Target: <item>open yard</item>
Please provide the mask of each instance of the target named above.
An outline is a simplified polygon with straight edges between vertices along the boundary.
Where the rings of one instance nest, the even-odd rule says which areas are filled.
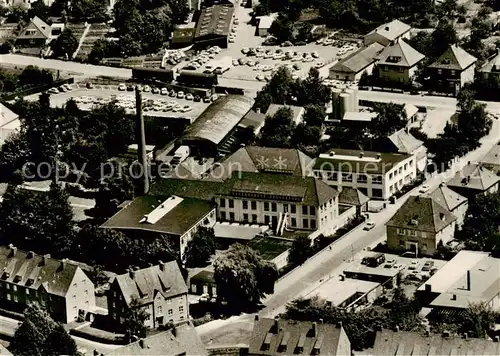
[[[259,253],[265,260],[271,260],[279,255],[284,252],[292,246],[292,242],[285,240],[275,238],[267,237],[257,237],[249,242],[248,246]]]

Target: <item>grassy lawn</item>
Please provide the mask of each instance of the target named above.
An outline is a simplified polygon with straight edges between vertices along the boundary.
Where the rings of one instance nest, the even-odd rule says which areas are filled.
[[[288,249],[292,246],[292,242],[284,240],[272,238],[273,237],[257,237],[248,243],[248,246],[259,253],[263,258],[267,260],[271,260],[279,255]]]

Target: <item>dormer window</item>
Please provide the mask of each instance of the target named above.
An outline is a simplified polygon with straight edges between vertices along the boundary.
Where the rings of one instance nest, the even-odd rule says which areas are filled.
[[[451,60],[447,58],[443,59],[441,63],[444,65],[449,65],[451,62]]]
[[[387,62],[392,63],[396,63],[400,62],[402,58],[399,56],[390,56],[387,58]]]

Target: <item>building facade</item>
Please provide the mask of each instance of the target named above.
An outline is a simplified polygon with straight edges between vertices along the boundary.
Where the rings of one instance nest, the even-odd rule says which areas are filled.
[[[38,255],[34,253],[19,250],[13,245],[0,247],[0,268],[2,272],[0,279],[0,302],[3,308],[18,312],[22,312],[31,303],[37,303],[46,309],[54,319],[60,322],[67,323],[77,320],[79,316],[85,316],[88,312],[95,312],[95,292],[93,283],[81,268],[65,260],[56,260],[47,255]]]
[[[374,42],[339,61],[329,69],[329,78],[331,79],[349,81],[359,81],[364,72],[371,76],[378,55],[385,47],[378,42]]]
[[[416,73],[418,64],[426,57],[414,49],[403,40],[394,43],[384,49],[378,58],[377,66],[379,79],[384,82],[402,85],[407,85],[411,84]]]
[[[108,295],[108,305],[109,315],[117,324],[122,325],[130,314],[130,310],[134,308],[139,308],[145,311],[149,315],[143,324],[149,328],[157,328],[171,322],[175,324],[188,320],[189,306],[187,298],[188,289],[176,261],[172,261],[167,263],[160,262],[159,265],[137,270],[130,270],[127,274],[118,275],[112,283]]]
[[[387,200],[399,190],[406,185],[411,183],[416,177],[416,160],[413,155],[394,153],[381,153],[366,151],[335,149],[326,154],[320,154],[313,167],[314,176],[322,180],[326,183],[339,190],[345,187],[358,189],[369,198],[374,199]]]

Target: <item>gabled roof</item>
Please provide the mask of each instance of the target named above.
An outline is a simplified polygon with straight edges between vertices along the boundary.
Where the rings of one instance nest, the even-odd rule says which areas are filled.
[[[302,349],[301,355],[328,355],[332,356],[339,355],[339,347],[342,342],[343,337],[347,338],[342,328],[338,328],[334,325],[330,324],[308,322],[308,321],[279,320],[267,318],[260,318],[254,322],[254,326],[251,338],[249,344],[249,354],[254,355],[274,355],[283,354],[287,355],[298,354],[298,348]],[[348,350],[342,350],[350,355],[350,346]]]
[[[497,143],[497,144],[492,147],[490,151],[481,159],[481,163],[487,166],[491,166],[491,168],[495,167],[495,171],[496,170],[500,169],[500,142]]]
[[[411,154],[417,149],[423,145],[423,142],[415,138],[412,134],[408,132],[404,129],[402,129],[387,137],[397,148],[399,153]]]
[[[426,336],[422,333],[384,330],[377,332],[373,349],[372,355],[376,356],[399,355],[415,356],[422,355],[500,355],[500,343],[485,339],[453,337],[444,337],[438,334],[433,334]]]
[[[38,17],[36,16],[32,18],[25,28],[24,27],[17,39],[49,39],[51,35],[51,26],[50,26]],[[26,30],[32,30],[36,30],[36,33],[32,35],[26,33]]]
[[[296,149],[276,148],[253,146],[246,146],[238,150],[219,164],[215,166],[214,170],[209,175],[208,179],[225,179],[231,177],[234,171],[253,172],[279,172],[285,174],[290,174],[300,176],[307,176],[310,172],[309,167],[313,160],[301,151]]]
[[[454,222],[457,218],[445,208],[429,197],[410,196],[406,201],[386,224],[388,226],[435,233],[439,232],[449,225]]]
[[[412,27],[396,19],[388,23],[381,25],[367,34],[366,36],[376,33],[386,38],[391,41],[395,40],[410,30]]]
[[[404,67],[410,68],[417,64],[425,58],[425,56],[413,48],[403,40],[398,41],[398,42],[386,47],[378,57],[379,61],[378,64],[393,66]]]
[[[195,40],[207,36],[227,36],[230,30],[232,18],[234,11],[234,7],[225,5],[214,5],[212,6],[202,8],[195,32]]]
[[[13,354],[2,345],[0,345],[0,356],[9,356]]]
[[[297,119],[305,110],[303,107],[299,106],[291,105],[275,104],[271,104],[266,112],[266,116],[273,116],[282,108],[289,108],[292,112],[292,120],[296,123]]]
[[[167,356],[190,355],[202,356],[207,355],[207,351],[196,330],[191,324],[184,324],[175,327],[175,332],[171,329],[132,343],[114,350],[106,355],[132,355],[137,356],[142,355],[146,356],[159,355]]]
[[[105,228],[122,229],[134,229],[159,232],[165,234],[181,236],[188,231],[215,208],[215,204],[204,200],[189,198],[183,198],[174,195],[169,197],[161,196],[146,195],[137,197],[129,204],[118,212],[104,223],[101,227]],[[162,213],[161,209],[164,204],[165,208]]]
[[[1,128],[6,125],[19,118],[19,115],[16,114],[9,109],[4,104],[0,103],[0,128]]]
[[[360,72],[376,61],[377,56],[384,48],[384,46],[376,42],[360,49],[343,59],[339,61],[333,66],[329,70],[335,72],[354,73],[356,74]]]
[[[468,163],[461,171],[457,172],[453,178],[446,184],[451,187],[464,188],[472,189],[480,191],[484,191],[496,184],[500,181],[500,177],[494,174],[493,172],[479,164],[472,164]]]
[[[174,195],[186,198],[191,198],[209,201],[213,200],[214,197],[221,188],[222,182],[218,181],[202,180],[192,180],[176,178],[171,178],[167,179],[157,179],[150,189],[150,195],[157,195],[170,196]]]
[[[116,276],[114,282],[118,288],[128,306],[135,297],[141,306],[152,302],[157,293],[161,293],[164,298],[173,297],[182,294],[187,293],[188,289],[176,261],[172,261],[142,269]]]
[[[466,202],[467,202],[467,198],[455,192],[442,183],[441,185],[427,195],[437,202],[437,203],[446,208],[451,212],[459,206]]]
[[[348,187],[343,187],[339,194],[339,202],[340,204],[344,204],[356,206],[360,206],[365,204],[370,200],[367,196],[357,189],[352,188]]]
[[[29,289],[38,290],[43,285],[47,293],[63,297],[65,296],[79,267],[71,263],[54,259],[47,256],[38,255],[33,253],[20,250],[12,246],[0,246],[0,280],[15,284]]]
[[[477,58],[471,55],[461,48],[456,45],[451,45],[434,63],[429,66],[429,68],[442,69],[456,70],[461,71],[466,69],[477,61]]]
[[[479,72],[483,72],[487,73],[492,72],[500,72],[500,52],[494,56],[487,61],[479,70]]]

